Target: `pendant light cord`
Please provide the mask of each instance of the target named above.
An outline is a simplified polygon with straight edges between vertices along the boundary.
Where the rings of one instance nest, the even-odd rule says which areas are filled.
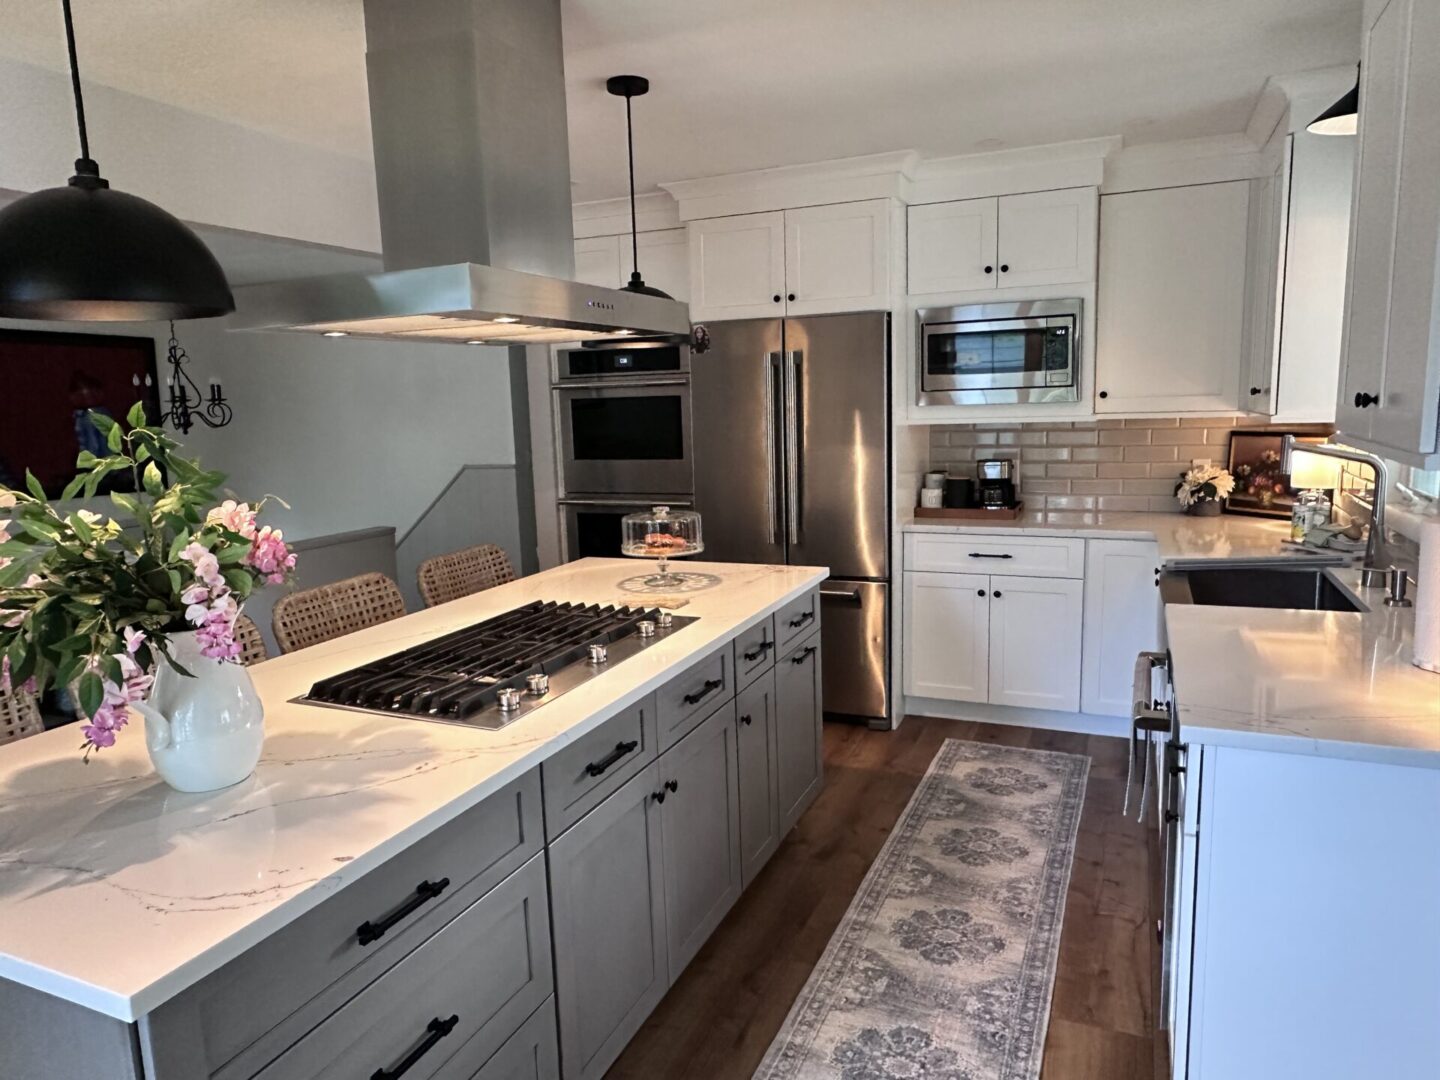
[[[631,96],[627,92],[626,97],[627,142],[629,170],[630,204],[632,220],[632,275],[638,278],[638,242],[635,185],[635,172],[633,142],[633,127],[631,115]],[[67,7],[69,0],[65,0]]]
[[[70,0],[62,0],[69,61],[82,161],[93,163],[90,158],[88,138],[76,45]],[[98,168],[90,170],[98,173]]]

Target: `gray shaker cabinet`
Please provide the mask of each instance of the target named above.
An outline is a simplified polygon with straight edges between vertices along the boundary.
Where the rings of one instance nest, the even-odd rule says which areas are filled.
[[[777,729],[774,673],[769,670],[741,692],[736,701],[736,734],[738,765],[742,883],[746,888],[777,848],[780,836]]]
[[[776,660],[775,685],[777,720],[777,757],[781,834],[787,833],[817,796],[822,782],[822,684],[820,636],[816,633],[797,644],[788,645]]]
[[[739,897],[742,885],[735,704],[729,701],[659,759],[663,799],[660,816],[661,823],[670,980],[675,981]]]
[[[661,804],[655,796],[663,791],[658,761],[648,766],[550,845],[551,894],[562,1069],[564,1080],[590,1080],[603,1075],[669,987],[666,935],[666,894],[662,867]]]

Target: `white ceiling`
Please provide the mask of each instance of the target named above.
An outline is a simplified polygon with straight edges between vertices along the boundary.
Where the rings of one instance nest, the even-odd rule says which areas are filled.
[[[1360,0],[563,0],[573,180],[577,199],[607,198],[624,192],[623,105],[603,91],[604,77],[628,71],[650,77],[653,91],[636,102],[637,168],[642,191],[656,182],[899,149],[935,156],[1116,134],[1133,143],[1241,132],[1267,76],[1354,61],[1359,53]],[[208,115],[361,157],[369,157],[361,0],[73,0],[85,77]],[[13,0],[4,7],[0,55],[63,70],[64,52],[57,0]]]

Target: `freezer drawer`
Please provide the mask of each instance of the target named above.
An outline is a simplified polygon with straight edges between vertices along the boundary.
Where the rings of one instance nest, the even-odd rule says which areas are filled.
[[[825,659],[823,671],[823,706],[826,713],[865,718],[885,718],[889,715],[888,583],[864,582],[831,579],[820,587],[822,609],[821,630]]]

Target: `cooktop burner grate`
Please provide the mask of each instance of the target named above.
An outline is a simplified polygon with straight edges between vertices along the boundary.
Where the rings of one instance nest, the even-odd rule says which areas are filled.
[[[503,614],[315,683],[302,702],[492,728],[502,727],[696,620],[692,617],[673,616],[656,609],[536,601]],[[592,656],[592,646],[601,646],[599,658]]]

